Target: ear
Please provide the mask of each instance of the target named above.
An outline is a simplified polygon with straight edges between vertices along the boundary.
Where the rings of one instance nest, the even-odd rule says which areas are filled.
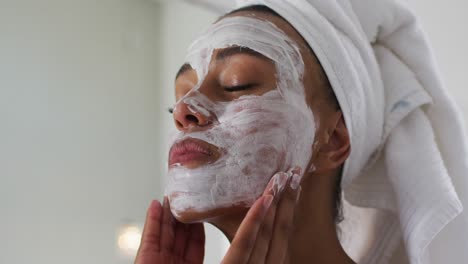
[[[349,156],[351,150],[349,133],[345,124],[342,112],[339,111],[333,114],[329,124],[329,126],[325,132],[324,139],[318,151],[316,163],[316,172],[321,173],[339,168],[345,161]]]

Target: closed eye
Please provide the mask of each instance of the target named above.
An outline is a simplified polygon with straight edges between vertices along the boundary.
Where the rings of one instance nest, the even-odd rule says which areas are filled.
[[[227,86],[223,87],[224,90],[228,92],[233,92],[246,90],[253,87],[255,85],[253,84],[244,84],[246,85],[229,86]]]

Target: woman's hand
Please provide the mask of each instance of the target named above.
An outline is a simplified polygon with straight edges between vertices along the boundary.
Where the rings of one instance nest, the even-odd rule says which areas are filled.
[[[191,263],[203,263],[205,240],[204,229],[203,224],[199,223],[195,224],[184,224],[177,221],[173,216],[169,208],[167,198],[165,198],[162,207],[159,201],[153,201],[147,213],[145,225],[143,232],[140,246],[135,260],[135,264]]]
[[[289,236],[292,229],[295,206],[300,193],[300,169],[297,168],[288,173],[279,173],[272,177],[264,193],[254,204],[248,212],[242,223],[237,231],[229,249],[222,262],[224,264],[237,263],[235,264],[252,263],[258,264],[263,263],[273,264],[276,263],[287,263]]]
[[[226,264],[259,263],[285,263],[288,250],[289,235],[292,228],[295,206],[300,193],[300,169],[295,169],[287,173],[282,172],[274,175],[267,186],[262,196],[252,205],[238,229],[229,249],[222,262]],[[184,263],[203,263],[205,240],[203,224],[184,224],[177,221],[171,213],[166,197],[163,206],[157,201],[153,201],[148,211],[141,242],[136,259],[135,264]]]

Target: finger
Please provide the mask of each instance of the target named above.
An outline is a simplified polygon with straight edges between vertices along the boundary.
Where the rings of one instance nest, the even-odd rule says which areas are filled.
[[[251,252],[255,244],[256,238],[259,230],[267,211],[271,204],[273,199],[273,195],[266,195],[259,198],[249,210],[247,214],[236,233],[229,249],[222,262],[223,263],[247,263],[251,254]]]
[[[289,236],[292,228],[296,203],[300,191],[300,187],[299,183],[301,178],[298,174],[294,174],[291,178],[286,187],[278,204],[273,230],[272,238],[270,244],[268,255],[266,259],[266,263],[283,263],[288,250]]]
[[[159,252],[160,248],[160,226],[161,222],[162,210],[160,202],[156,200],[153,200],[150,206],[147,211],[144,229],[142,235],[140,244],[137,255],[137,260],[143,255],[150,253]]]
[[[274,195],[274,200],[271,205],[264,219],[261,227],[256,239],[255,245],[249,260],[249,263],[264,263],[267,255],[273,229],[276,211],[278,198],[281,196],[281,192],[286,184],[289,176],[285,173],[276,173],[272,178],[267,186],[266,190],[264,191],[263,195],[267,195],[269,194]]]
[[[172,252],[174,247],[175,235],[175,227],[176,221],[172,214],[170,210],[169,203],[167,197],[165,197],[164,200],[162,210],[161,234],[160,246],[160,250],[162,250]]]
[[[185,250],[189,236],[188,230],[188,226],[189,225],[178,222],[176,223],[175,234],[175,238],[174,247],[173,251],[174,255],[182,257],[184,256]]]
[[[196,224],[191,224],[188,228],[189,238],[185,252],[185,255],[184,259],[193,263],[203,263],[204,254],[205,248],[205,239],[204,226],[200,222]]]

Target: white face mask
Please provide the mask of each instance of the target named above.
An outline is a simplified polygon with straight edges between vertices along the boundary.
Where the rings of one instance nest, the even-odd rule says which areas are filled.
[[[225,18],[214,24],[190,46],[187,60],[197,73],[199,83],[177,103],[176,107],[182,103],[187,104],[191,112],[198,113],[217,121],[207,129],[196,132],[179,132],[173,136],[173,143],[189,138],[199,139],[216,146],[222,150],[222,155],[217,161],[192,169],[181,166],[170,166],[168,175],[169,179],[165,194],[169,197],[172,212],[176,216],[183,212],[189,211],[204,212],[214,209],[238,206],[250,206],[261,194],[272,176],[279,171],[287,171],[298,165],[305,170],[311,157],[315,131],[314,115],[307,104],[303,84],[304,64],[298,47],[286,34],[270,22],[255,18],[238,16]],[[275,89],[260,96],[244,96],[229,102],[214,102],[198,91],[207,74],[214,49],[228,48],[233,46],[246,47],[259,53],[275,62],[277,85]]]

